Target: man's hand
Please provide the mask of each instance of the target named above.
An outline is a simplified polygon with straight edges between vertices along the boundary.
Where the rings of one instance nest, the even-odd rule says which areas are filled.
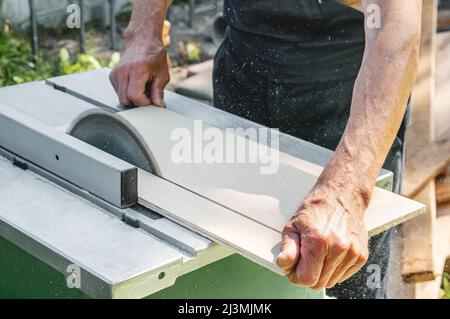
[[[111,83],[118,94],[121,104],[126,105],[143,106],[153,104],[159,106],[165,106],[163,98],[164,87],[170,80],[167,62],[167,55],[162,43],[156,43],[150,46],[142,45],[137,41],[127,43],[127,47],[119,64],[112,72],[110,76]]]
[[[133,11],[130,23],[124,34],[126,45],[126,49],[118,65],[112,72],[110,76],[111,83],[118,94],[121,104],[128,106],[143,106],[153,104],[159,106],[165,106],[163,96],[164,88],[170,80],[167,59],[167,54],[163,42],[163,29],[164,21],[170,1],[168,0],[135,0],[133,7]]]
[[[364,226],[364,214],[365,206],[363,201],[353,196],[348,196],[352,191],[341,189],[337,190],[333,187],[325,186],[319,183],[304,201],[302,205],[286,226],[282,234],[281,252],[277,260],[278,266],[284,270],[291,282],[316,289],[330,288],[337,284],[346,280],[354,274],[366,263],[368,256],[368,233]]]

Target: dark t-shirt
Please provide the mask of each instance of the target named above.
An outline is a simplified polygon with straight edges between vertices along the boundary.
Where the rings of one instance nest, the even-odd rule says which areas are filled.
[[[342,80],[356,77],[360,67],[364,50],[365,37],[364,32],[364,17],[362,13],[352,8],[333,0],[224,0],[224,19],[229,27],[233,44],[241,52],[255,55],[269,64],[276,66],[278,72],[285,73],[288,78],[292,74],[292,81],[320,82],[326,80]]]

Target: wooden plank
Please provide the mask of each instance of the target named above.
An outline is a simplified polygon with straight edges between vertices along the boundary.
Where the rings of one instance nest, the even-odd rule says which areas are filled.
[[[200,63],[188,66],[187,70],[188,70],[190,76],[193,75],[201,73],[206,71],[213,70],[214,65],[214,61],[215,60],[211,59]]]
[[[213,69],[212,68],[192,76],[182,81],[175,85],[175,92],[189,97],[198,98],[203,100],[213,102],[213,77],[212,73]]]
[[[447,274],[450,274],[450,237],[449,235],[448,251],[447,249],[446,256],[446,261],[445,265],[444,270]],[[440,206],[438,212],[439,216],[450,216],[450,203],[447,204],[442,206]]]
[[[439,177],[436,182],[436,200],[438,205],[444,205],[450,203],[450,175],[444,175],[446,176]]]
[[[449,237],[449,242],[448,246],[449,248],[447,252],[447,259],[445,264],[444,271],[445,272],[448,274],[450,274],[450,239]],[[450,215],[450,205],[447,205],[446,210],[446,215]]]
[[[434,234],[435,244],[433,247],[433,252],[436,262],[436,275],[433,280],[413,283],[409,286],[411,297],[417,299],[435,299],[440,297],[440,289],[442,278],[442,274],[445,266],[447,255],[449,251],[450,229],[450,215],[438,217],[436,221],[436,230]]]
[[[213,240],[229,247],[255,262],[277,273],[281,273],[275,262],[278,254],[281,236],[281,228],[275,230],[270,227],[227,208],[183,188],[173,183],[144,171],[139,171],[139,203],[144,206]],[[400,223],[406,218],[411,218],[415,214],[407,214],[393,219],[389,213],[403,211],[397,207],[401,204],[391,209],[381,210],[377,207],[368,210],[366,214],[366,226],[370,234],[378,233],[380,228],[384,229],[392,227]],[[391,193],[383,191],[383,195],[379,194],[376,197],[385,199],[379,201],[380,206],[384,206],[387,201],[392,202]],[[383,210],[387,213],[380,214]]]
[[[441,28],[448,28],[450,25],[450,10],[448,9],[444,9],[446,10],[440,10],[439,13],[438,19],[438,23]]]
[[[155,211],[168,218],[199,233],[212,240],[230,247],[251,260],[281,275],[281,270],[276,266],[275,259],[279,252],[280,233],[233,212],[213,202],[199,196],[163,179],[144,171],[139,171],[139,203],[144,206]]]
[[[139,133],[154,161],[158,174],[166,179],[191,191],[274,229],[281,231],[306,196],[315,184],[322,171],[322,167],[300,159],[247,139],[243,136],[196,121],[169,110],[155,107],[133,109],[116,114]],[[396,219],[401,219],[410,212],[420,211],[422,206],[408,199],[376,187],[372,201],[368,209],[368,217],[377,232],[384,230],[386,219],[396,223]],[[205,154],[209,142],[201,140],[206,136],[213,131],[220,141],[223,157],[216,158],[217,162],[208,162]],[[180,143],[178,132],[187,133],[190,155],[185,162],[179,162],[174,157]],[[235,157],[225,163],[225,155],[239,153],[246,159],[242,163]],[[252,151],[259,154],[272,154],[267,157],[262,157],[251,161]],[[237,145],[245,145],[244,150]],[[175,136],[176,140],[170,139]]]
[[[428,183],[438,175],[446,170],[447,167],[450,162],[450,127],[444,134],[429,144],[411,154],[406,163],[408,169],[405,174],[402,193],[406,196],[412,198],[418,194]]]
[[[138,179],[139,183],[138,195],[140,203],[217,241],[223,243],[272,270],[276,269],[274,262],[276,248],[279,243],[281,231],[315,183],[322,170],[322,167],[259,144],[240,135],[209,126],[169,110],[155,107],[133,109],[115,114],[105,113],[126,125],[138,135],[150,154],[157,173],[163,180],[141,172]],[[416,202],[376,187],[371,203],[364,218],[370,235],[381,232],[421,213],[425,207]],[[223,138],[223,154],[238,153],[238,149],[234,150],[235,145],[246,145],[243,151],[246,162],[204,162],[205,158],[195,158],[196,148],[200,146],[200,157],[206,148],[201,147],[204,136],[213,131]],[[174,151],[180,142],[179,132],[188,135],[189,149],[192,154],[192,161],[178,162],[174,157]],[[276,153],[277,157],[271,157],[277,170],[264,175],[265,161],[250,161],[249,150],[257,150],[259,154]]]
[[[412,123],[407,132],[407,158],[431,142],[434,138],[434,116],[433,112],[435,99],[435,69],[436,47],[437,9],[437,0],[423,0],[421,48],[418,78],[412,92]],[[416,219],[404,224],[402,230],[403,236],[402,265],[401,275],[408,280],[421,281],[434,279],[436,266],[432,251],[433,245],[433,233],[435,225],[436,209],[434,181],[432,181],[414,198],[426,205],[427,209],[426,213]],[[406,165],[406,175],[411,177],[410,167]]]
[[[442,32],[437,34],[437,46],[436,69],[436,95],[434,115],[435,123],[435,132],[436,136],[440,136],[449,128],[450,118],[450,51],[450,31],[448,32]]]
[[[442,136],[448,129],[450,121],[450,89],[449,91],[450,83],[450,32],[442,32],[437,34],[437,45],[436,68],[436,96],[434,117],[435,119],[435,132],[436,136]],[[447,176],[437,179],[436,188],[436,200],[438,205],[442,205],[450,201],[450,176],[450,172],[449,170]]]

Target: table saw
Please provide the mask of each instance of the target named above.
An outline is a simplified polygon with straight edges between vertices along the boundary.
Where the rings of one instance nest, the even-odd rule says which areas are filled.
[[[109,148],[101,150],[94,145],[100,133],[88,144],[64,132],[76,118],[84,113],[101,109],[112,113],[123,111],[108,80],[109,68],[54,78],[45,81],[29,83],[0,89],[0,297],[66,297],[125,298],[161,297],[184,298],[323,298],[324,293],[292,285],[284,278],[237,254],[230,248],[215,242],[136,203],[136,167],[150,171],[154,170],[134,135],[117,129],[116,139]],[[167,108],[184,116],[202,120],[219,128],[259,128],[263,126],[170,92],[165,92]],[[280,132],[279,147],[281,151],[323,167],[333,153],[330,151]],[[69,289],[66,279],[73,264],[80,268],[80,289]],[[383,170],[378,177],[378,187],[388,190],[392,188],[392,173]],[[48,148],[57,151],[44,156],[42,151]],[[101,121],[96,121],[96,129],[101,130]],[[138,154],[128,159],[127,154]]]

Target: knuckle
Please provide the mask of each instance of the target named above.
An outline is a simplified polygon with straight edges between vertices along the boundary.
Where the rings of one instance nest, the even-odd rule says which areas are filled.
[[[299,285],[299,279],[297,275],[296,274],[295,270],[294,270],[287,275],[289,281],[294,284],[297,285]]]
[[[276,261],[277,266],[283,270],[285,273],[289,268],[286,261],[281,259],[282,258],[277,258]]]
[[[316,286],[318,283],[320,279],[321,278],[317,275],[315,275],[310,271],[305,272],[300,270],[298,276],[298,283],[303,286],[312,287]]]
[[[305,236],[305,241],[312,246],[312,248],[320,249],[324,249],[328,248],[329,240],[328,236],[318,233],[311,233]]]
[[[312,287],[316,285],[317,281],[311,274],[297,274],[294,270],[288,277],[289,279],[293,284],[308,287]]]
[[[282,234],[282,236],[286,236],[288,234],[296,231],[296,230],[292,223],[290,222],[288,222],[283,229]]]
[[[131,94],[133,95],[128,96],[129,100],[131,100],[134,104],[139,105],[145,104],[145,97],[144,99],[141,95],[135,94]]]
[[[301,278],[299,278],[296,276],[289,276],[289,278],[290,282],[296,285],[303,285],[300,279]]]
[[[317,285],[317,283],[316,279],[311,276],[306,276],[308,277],[303,276],[298,279],[298,284],[304,286],[309,287],[313,287]]]
[[[130,100],[134,102],[138,100],[139,100],[139,96],[134,92],[128,92],[127,97]]]
[[[125,74],[127,71],[127,66],[125,65],[119,65],[112,73],[115,77],[119,77],[121,75]]]
[[[136,100],[142,98],[142,94],[143,95],[138,86],[135,82],[133,85],[129,85],[128,87],[127,94],[128,98],[132,100]]]
[[[131,85],[128,87],[128,91],[127,93],[129,98],[139,98],[140,94],[140,93],[135,86]]]
[[[301,283],[300,283],[298,278],[294,276],[289,276],[289,280],[292,284],[297,285],[301,285]]]
[[[365,264],[367,263],[369,256],[368,252],[364,252],[360,254],[359,257],[359,262],[364,265]]]
[[[297,212],[293,215],[292,215],[289,221],[289,223],[298,225],[300,226],[304,221],[302,220],[302,216],[300,212]]]
[[[141,69],[141,68],[146,66],[147,62],[141,59],[138,59],[133,61],[129,63],[130,68],[135,69]]]
[[[350,243],[344,240],[336,240],[333,246],[333,250],[337,253],[341,253],[349,251],[350,247]]]
[[[348,251],[348,254],[349,258],[354,259],[359,258],[361,254],[360,253],[357,249],[352,246]]]

